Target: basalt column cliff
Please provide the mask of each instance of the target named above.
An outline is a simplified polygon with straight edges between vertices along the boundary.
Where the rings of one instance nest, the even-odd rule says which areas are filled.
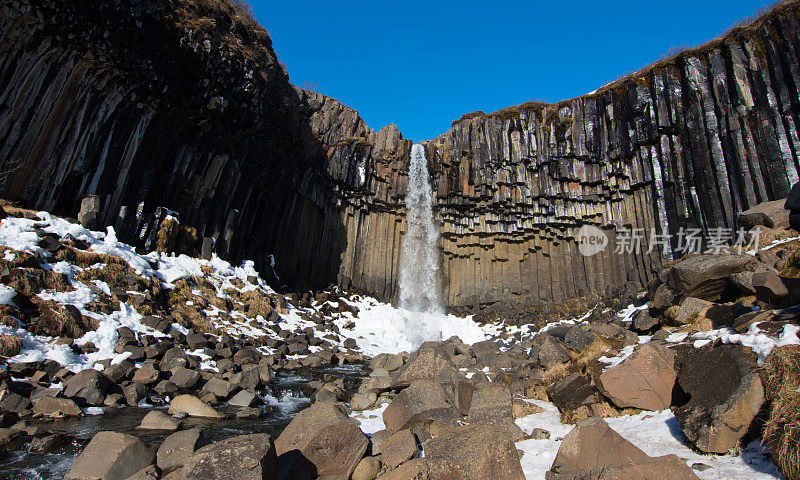
[[[262,270],[273,262],[281,282],[298,289],[338,282],[388,299],[395,296],[411,143],[394,126],[372,131],[353,110],[328,97],[291,86],[264,30],[228,0],[149,0],[131,1],[11,0],[0,4],[0,159],[3,175],[0,195],[39,208],[74,216],[84,196],[97,194],[102,204],[100,223],[115,226],[121,238],[152,248],[162,218],[171,211],[187,229],[184,246],[233,260],[253,258]],[[424,143],[436,191],[435,206],[442,233],[444,299],[450,305],[459,306],[513,299],[537,302],[608,294],[618,287],[644,286],[671,256],[655,251],[619,255],[612,253],[619,230],[626,227],[666,234],[683,227],[736,228],[736,213],[762,201],[783,197],[798,178],[800,87],[800,4],[793,0],[719,40],[671,58],[584,97],[552,105],[531,103],[489,114],[467,114],[442,136]],[[591,258],[579,255],[575,238],[577,229],[586,224],[598,226],[611,238],[608,250]]]

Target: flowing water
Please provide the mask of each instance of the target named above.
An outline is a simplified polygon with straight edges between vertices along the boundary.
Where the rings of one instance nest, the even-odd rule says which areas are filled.
[[[435,314],[442,314],[444,310],[441,299],[439,274],[440,264],[439,242],[440,234],[433,215],[433,192],[430,182],[424,149],[419,143],[412,146],[407,194],[405,199],[406,207],[406,231],[401,243],[401,266],[399,276],[399,301],[400,307],[411,311]]]
[[[0,451],[0,480],[61,480],[85,445],[97,432],[110,430],[135,435],[151,447],[157,448],[170,432],[144,431],[135,429],[150,409],[134,407],[124,407],[116,409],[107,409],[105,414],[58,420],[27,420],[31,424],[36,425],[49,432],[66,435],[69,442],[55,452],[42,455],[34,455],[27,452],[27,442],[21,444],[17,450],[9,452]],[[228,416],[224,420],[214,420],[187,417],[181,421],[181,430],[201,426],[207,441],[214,442],[234,436],[253,433],[266,433],[276,438],[297,412],[310,404],[309,397],[311,393],[307,386],[310,379],[326,381],[343,378],[348,395],[354,394],[365,375],[360,366],[342,366],[322,369],[306,369],[291,373],[279,373],[273,380],[268,390],[261,393],[263,416],[258,419],[235,419],[237,408],[223,405],[217,409]],[[166,412],[167,405],[156,408]]]

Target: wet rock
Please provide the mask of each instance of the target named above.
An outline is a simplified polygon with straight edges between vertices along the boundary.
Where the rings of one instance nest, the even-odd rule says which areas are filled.
[[[161,411],[156,410],[152,410],[146,414],[137,429],[146,430],[152,430],[173,431],[177,430],[179,426],[179,422],[174,419],[170,416]]]
[[[28,448],[28,452],[37,455],[44,455],[50,453],[55,453],[66,446],[69,442],[70,438],[62,434],[52,434],[41,437],[33,438]]]
[[[400,388],[409,386],[412,382],[420,380],[432,380],[442,382],[447,382],[460,377],[458,371],[452,363],[444,349],[438,344],[430,342],[422,345],[419,350],[410,356],[406,364],[397,370],[393,376],[391,384],[392,388]]]
[[[82,412],[80,408],[73,400],[65,398],[56,398],[45,396],[35,401],[33,408],[33,413],[54,418],[60,418],[74,416],[81,416]]]
[[[418,454],[418,449],[416,439],[410,430],[402,430],[392,435],[381,444],[381,461],[390,469],[395,468],[402,463],[410,459]]]
[[[675,455],[652,458],[614,431],[600,418],[594,417],[580,421],[576,426],[563,440],[556,457],[547,476],[547,480],[576,480],[588,478],[613,478],[617,480],[648,480],[656,478],[683,480],[688,480],[697,478],[688,466]]]
[[[63,479],[68,480],[125,479],[152,464],[154,459],[154,453],[143,443],[135,437],[115,432],[104,431],[96,434],[75,461]]]
[[[184,413],[190,416],[204,418],[223,418],[223,415],[207,404],[196,397],[191,395],[179,395],[170,402],[168,413],[172,415],[180,413]]]
[[[184,479],[201,480],[215,480],[221,478],[234,478],[238,480],[271,480],[276,478],[277,468],[277,459],[275,447],[270,436],[263,434],[250,434],[231,438],[200,448],[188,457],[184,467]]]
[[[738,446],[740,439],[746,435],[764,402],[764,390],[756,370],[742,347],[734,345],[722,345],[712,348],[702,349],[689,355],[684,361],[678,374],[678,386],[690,397],[687,402],[676,409],[675,414],[682,431],[698,450],[710,453],[724,453]]]
[[[601,392],[616,405],[621,408],[631,407],[645,410],[660,411],[668,408],[671,404],[673,389],[677,375],[674,368],[675,352],[665,346],[650,342],[638,348],[620,364],[605,371],[597,379],[597,385]]]
[[[471,480],[491,480],[495,479],[516,480],[521,480],[525,479],[514,443],[491,426],[479,425],[469,425],[446,430],[434,438],[423,444],[425,459],[447,461],[458,465],[463,473]]]
[[[441,384],[431,381],[415,381],[410,386],[399,393],[386,409],[383,414],[383,419],[388,431],[395,432],[411,427],[418,428],[435,421],[447,424],[454,424],[459,420],[460,416],[453,405],[449,402],[446,393]]]
[[[202,430],[198,428],[176,432],[168,436],[162,443],[158,449],[156,457],[157,459],[157,465],[164,473],[168,473],[179,468],[183,467],[190,455],[200,448],[207,444]]]
[[[316,476],[332,479],[347,480],[363,456],[369,444],[369,439],[362,433],[357,424],[342,411],[340,405],[329,403],[316,403],[298,413],[281,434],[275,442],[281,471],[289,472],[289,478],[304,479]]]
[[[228,401],[229,405],[239,407],[250,407],[258,403],[258,398],[254,392],[246,390],[241,390]]]
[[[71,377],[64,382],[64,388],[63,392],[64,396],[74,399],[80,405],[98,406],[102,405],[110,381],[101,373],[93,369],[89,369],[82,371]]]

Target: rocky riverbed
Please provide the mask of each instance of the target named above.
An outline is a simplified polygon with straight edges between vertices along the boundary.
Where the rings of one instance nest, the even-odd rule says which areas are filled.
[[[501,317],[488,324],[446,315],[437,319],[402,311],[350,291],[333,290],[288,295],[272,290],[247,261],[237,268],[215,257],[206,260],[157,251],[145,254],[115,239],[114,230],[91,231],[72,220],[6,206],[0,230],[2,380],[0,386],[2,478],[141,479],[285,478],[398,479],[518,479],[635,478],[774,479],[793,475],[791,459],[800,358],[796,279],[800,264],[798,233],[786,229],[782,211],[764,205],[743,214],[755,228],[769,228],[773,238],[759,250],[688,256],[664,268],[652,284],[625,308],[599,303],[583,316],[521,326],[506,324]],[[180,230],[169,217],[158,228],[163,246]]]

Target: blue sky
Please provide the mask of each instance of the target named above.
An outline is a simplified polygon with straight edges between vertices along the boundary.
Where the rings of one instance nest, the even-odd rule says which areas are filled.
[[[299,3],[270,0],[251,0],[256,18],[268,30],[280,60],[287,65],[292,84],[311,86],[355,109],[376,130],[389,123],[396,123],[406,139],[427,140],[442,133],[463,114],[477,110],[488,112],[534,99],[553,102],[581,95],[664,57],[672,48],[697,45],[717,37],[735,23],[773,2],[761,0],[674,0],[667,2],[617,1],[504,1],[439,0],[394,2],[372,1],[329,1],[306,0]]]

